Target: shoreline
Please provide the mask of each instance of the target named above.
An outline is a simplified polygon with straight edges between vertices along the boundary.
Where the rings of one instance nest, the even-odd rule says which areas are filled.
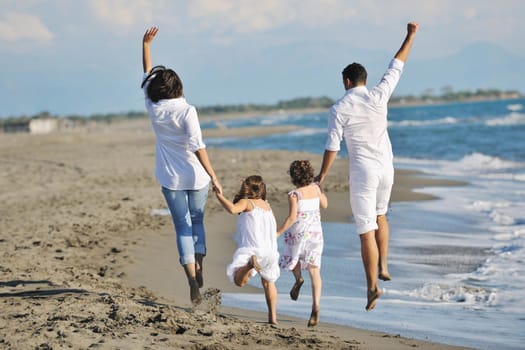
[[[241,349],[249,346],[255,349],[272,348],[395,349],[421,348],[458,349],[462,347],[409,339],[393,335],[324,323],[314,329],[307,329],[304,321],[280,315],[281,325],[275,327],[264,324],[265,315],[219,306],[213,294],[202,309],[190,309],[185,277],[178,263],[171,220],[167,217],[151,215],[153,209],[165,208],[165,203],[154,177],[154,139],[147,120],[139,123],[122,124],[89,131],[40,135],[18,134],[1,134],[0,162],[3,175],[0,179],[0,199],[5,205],[1,208],[0,267],[0,293],[3,309],[0,319],[0,344],[8,349],[27,348],[152,348],[156,349],[191,348]],[[286,192],[292,188],[285,170],[292,159],[309,157],[317,167],[322,156],[298,152],[272,151],[249,151],[209,149],[210,158],[229,198],[235,193],[241,179],[251,173],[262,173],[269,186],[269,199],[279,223],[286,212],[287,204]],[[235,247],[231,235],[235,230],[236,217],[225,213],[214,198],[210,196],[206,216],[208,251],[204,266],[205,288],[247,292],[253,287],[236,288],[228,280],[223,269]],[[348,220],[347,202],[337,211],[339,201],[345,201],[347,162],[337,161],[327,182],[327,190],[331,203],[323,217],[325,221]],[[416,172],[399,170],[407,182],[394,196],[410,193],[410,184],[418,183]],[[436,185],[440,180],[422,178],[421,186]],[[144,276],[140,277],[130,270],[142,264]],[[165,297],[160,289],[169,290]],[[425,195],[411,193],[418,198]]]

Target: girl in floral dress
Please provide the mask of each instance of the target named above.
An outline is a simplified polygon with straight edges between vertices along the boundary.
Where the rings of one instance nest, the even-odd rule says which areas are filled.
[[[301,273],[301,269],[307,269],[309,273],[312,287],[312,309],[310,318],[307,326],[315,326],[319,321],[320,301],[322,282],[320,274],[321,258],[323,247],[323,235],[320,217],[320,208],[327,208],[328,204],[326,196],[318,185],[313,182],[314,176],[314,170],[308,160],[297,160],[291,163],[289,171],[292,183],[296,186],[296,189],[288,193],[289,211],[288,216],[277,231],[278,236],[284,233],[284,247],[279,262],[281,268],[292,271],[295,278],[295,283],[290,292],[291,300],[297,300],[304,280]]]

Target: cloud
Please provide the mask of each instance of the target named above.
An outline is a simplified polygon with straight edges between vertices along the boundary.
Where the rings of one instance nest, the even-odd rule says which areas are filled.
[[[266,31],[290,20],[294,16],[288,10],[289,3],[273,0],[259,1],[248,4],[241,0],[236,1],[220,0],[198,0],[190,2],[188,9],[189,16],[197,20],[202,27],[207,30],[212,29],[219,32],[230,31],[237,33],[249,33]]]
[[[153,6],[151,1],[145,0],[136,0],[132,1],[120,0],[114,0],[110,1],[104,0],[89,0],[89,6],[90,10],[97,20],[111,27],[118,33],[125,33],[137,23],[146,23],[151,22],[153,15]]]
[[[466,20],[470,20],[476,18],[478,14],[478,11],[474,8],[466,8],[464,11],[464,17]]]
[[[34,15],[20,13],[8,12],[0,20],[0,41],[16,41],[25,40],[29,41],[42,42],[44,43],[52,41],[53,37],[52,33],[40,19],[40,18]]]
[[[316,27],[330,24],[336,21],[356,15],[353,10],[344,0],[292,0],[288,1],[274,0],[259,1],[255,2],[250,0],[194,0],[188,6],[188,14],[197,21],[205,29],[212,29],[219,32],[230,32],[242,34],[246,34],[263,32],[289,25],[298,24],[310,27]]]

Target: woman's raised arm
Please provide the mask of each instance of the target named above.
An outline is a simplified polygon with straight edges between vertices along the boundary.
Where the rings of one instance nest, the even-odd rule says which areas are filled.
[[[144,35],[142,40],[143,44],[142,54],[143,58],[143,67],[144,73],[146,73],[150,71],[152,67],[151,58],[150,45],[158,31],[158,27],[152,27],[148,29],[147,29]]]

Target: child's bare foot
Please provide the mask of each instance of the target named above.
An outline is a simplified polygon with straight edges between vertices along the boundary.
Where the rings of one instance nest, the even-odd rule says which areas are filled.
[[[258,273],[262,269],[257,260],[257,257],[254,255],[252,255],[249,261],[249,265],[250,267],[255,269]]]
[[[377,301],[382,294],[382,291],[379,289],[374,290],[376,291],[369,291],[367,294],[367,304],[365,308],[368,312],[369,311],[373,310],[377,302]]]
[[[305,280],[301,277],[302,278],[297,279],[295,283],[290,291],[290,295],[291,299],[295,301],[298,299],[301,287],[303,285],[304,281]]]
[[[391,277],[387,270],[383,271],[380,271],[378,277],[380,279],[384,281],[390,281],[391,279]]]
[[[316,326],[319,322],[319,312],[320,312],[319,308],[312,308],[311,315],[307,325],[308,327],[312,327]]]

